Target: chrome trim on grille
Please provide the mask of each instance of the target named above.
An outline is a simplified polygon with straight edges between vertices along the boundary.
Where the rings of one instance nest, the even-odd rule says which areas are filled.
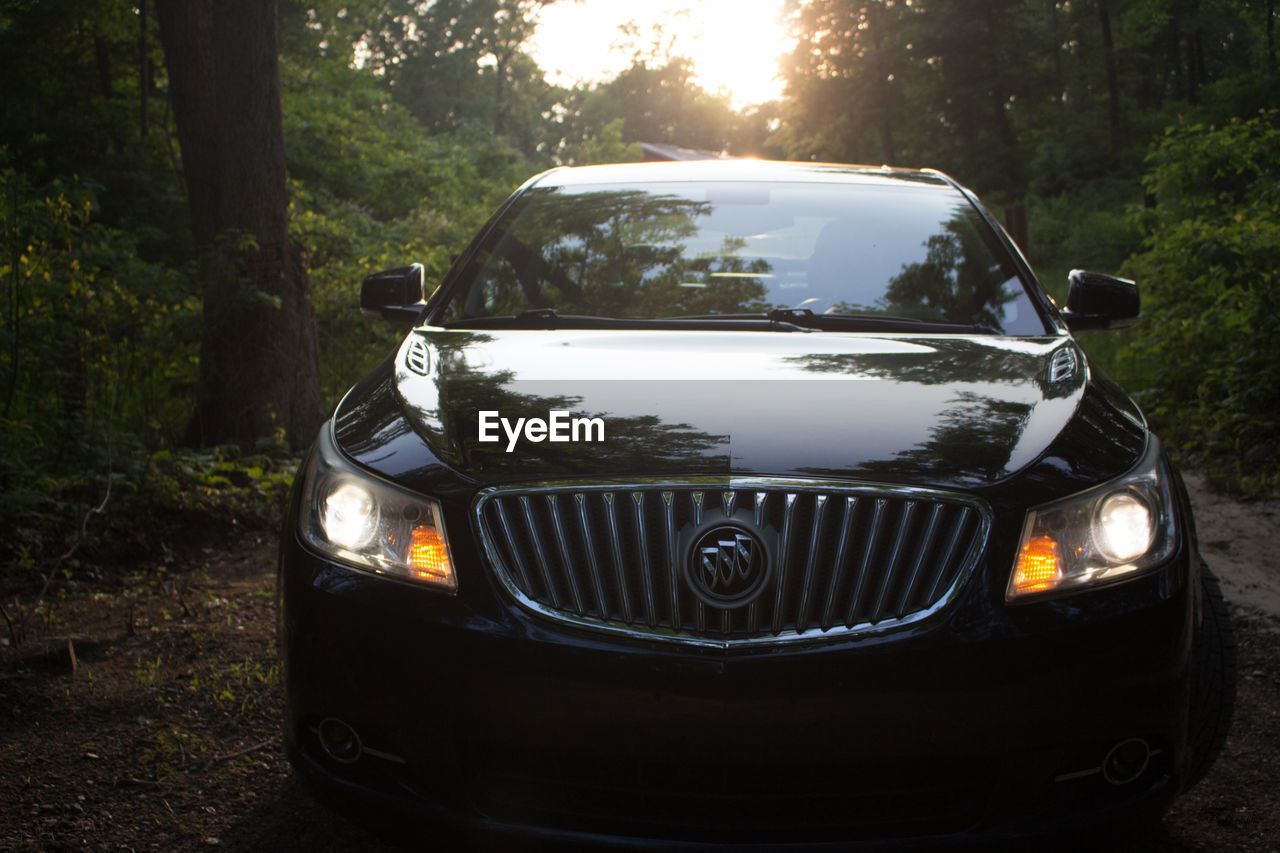
[[[686,480],[564,481],[487,488],[477,494],[471,508],[486,560],[503,588],[526,610],[563,624],[634,638],[718,647],[817,641],[887,631],[920,622],[948,606],[972,572],[985,549],[992,513],[985,501],[963,493],[886,484],[768,477],[694,477]],[[731,608],[712,607],[690,592],[684,573],[691,535],[719,522],[753,527],[774,542],[773,574],[756,600]],[[565,499],[573,511],[561,510]]]

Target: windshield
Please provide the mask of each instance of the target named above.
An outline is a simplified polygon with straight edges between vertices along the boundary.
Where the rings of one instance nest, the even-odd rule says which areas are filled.
[[[1002,246],[975,208],[951,187],[909,183],[886,185],[740,182],[662,183],[531,188],[507,211],[467,270],[445,313],[445,323],[461,323],[535,312],[638,320],[768,314],[779,309],[802,309],[817,315],[888,315],[931,323],[958,324],[1012,335],[1041,335],[1046,330]]]

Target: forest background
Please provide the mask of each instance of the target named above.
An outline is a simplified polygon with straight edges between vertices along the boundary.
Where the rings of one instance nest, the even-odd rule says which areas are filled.
[[[1275,495],[1280,482],[1280,129],[1274,0],[788,0],[785,21],[797,43],[779,68],[786,86],[780,100],[741,108],[695,84],[692,58],[674,55],[658,33],[613,80],[568,88],[551,84],[528,51],[538,0],[279,0],[277,34],[290,240],[300,249],[317,326],[320,408],[331,409],[345,389],[390,351],[399,333],[355,310],[359,281],[377,269],[421,261],[431,285],[499,202],[526,178],[550,166],[640,159],[639,142],[664,143],[740,156],[937,167],[976,190],[1015,234],[1043,282],[1061,302],[1069,269],[1084,268],[1133,276],[1141,286],[1145,319],[1132,329],[1082,337],[1094,360],[1129,388],[1183,461],[1245,496]],[[202,271],[190,214],[171,85],[154,8],[128,0],[3,0],[0,4],[0,289],[0,601],[16,594],[109,557],[167,546],[147,528],[174,519],[190,526],[268,516],[281,501],[310,432],[270,423],[233,442],[212,442],[194,427],[201,394]]]

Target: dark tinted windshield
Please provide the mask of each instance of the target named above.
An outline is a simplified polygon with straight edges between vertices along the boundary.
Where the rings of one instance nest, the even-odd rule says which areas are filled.
[[[558,314],[643,319],[768,312],[777,308],[804,308],[816,314],[887,314],[927,321],[981,326],[1014,335],[1042,335],[1046,331],[1002,246],[972,204],[950,187],[922,184],[868,185],[742,182],[686,183],[531,188],[507,213],[472,264],[446,313],[446,323],[550,309]]]

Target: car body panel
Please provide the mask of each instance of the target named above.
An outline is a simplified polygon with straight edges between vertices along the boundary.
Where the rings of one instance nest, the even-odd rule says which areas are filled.
[[[929,338],[837,335],[833,333],[512,331],[419,331],[433,357],[430,376],[398,369],[395,384],[414,427],[436,454],[486,484],[543,477],[588,476],[624,469],[636,474],[760,473],[888,479],[973,488],[1004,479],[1032,463],[1067,423],[1083,395],[1083,371],[1056,383],[1048,382],[1048,362],[1063,341],[967,336]],[[479,443],[476,412],[491,410],[508,417],[545,417],[554,408],[604,420],[605,442],[593,445],[520,442],[519,453],[508,451],[509,442]]]
[[[450,828],[483,845],[498,837],[642,847],[876,843],[987,842],[1164,809],[1182,784],[1188,760],[1188,689],[1199,561],[1186,493],[1172,489],[1175,541],[1167,561],[1120,581],[1015,603],[1005,600],[1029,510],[1119,478],[1160,451],[1134,401],[1090,364],[1006,235],[981,211],[1022,277],[1047,333],[1020,337],[981,333],[808,331],[768,320],[750,328],[514,328],[444,328],[447,307],[502,225],[500,213],[462,255],[399,348],[348,392],[320,437],[357,473],[438,501],[458,583],[450,594],[325,558],[299,537],[300,476],[281,545],[281,647],[286,663],[286,745],[303,780],[340,801],[408,816],[417,836]],[[485,547],[479,503],[489,489],[557,484],[746,483],[753,480],[961,494],[980,510],[985,534],[967,570],[939,606],[915,619],[819,634],[796,642],[694,643],[660,638],[644,628],[608,631],[553,618],[514,595]],[[578,187],[627,181],[780,180],[948,192],[976,199],[938,173],[821,165],[703,163],[554,170],[527,183],[503,210],[534,186]],[[544,419],[554,410],[603,421],[603,441],[480,441],[480,412]],[[1149,761],[1131,783],[1105,783],[1100,767],[1111,748],[1134,737],[1151,745]],[[364,750],[357,762],[337,761],[318,736],[324,720],[339,720],[357,733]]]

